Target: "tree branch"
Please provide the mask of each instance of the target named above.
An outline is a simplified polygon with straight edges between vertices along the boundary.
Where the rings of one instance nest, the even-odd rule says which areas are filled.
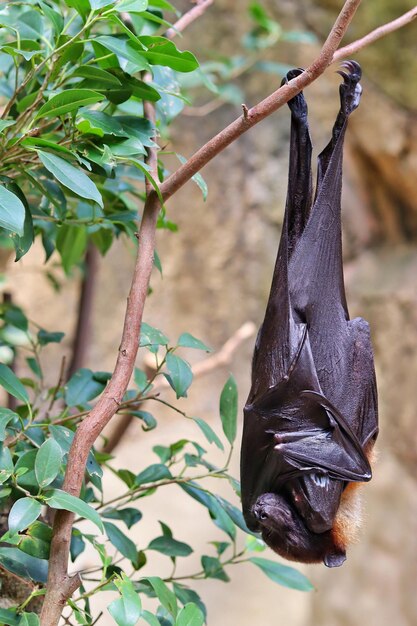
[[[180,17],[173,27],[167,30],[165,34],[167,38],[171,39],[175,36],[180,32],[181,32],[193,22],[202,15],[211,4],[213,4],[214,0],[196,0],[196,5],[187,12]]]
[[[89,451],[97,438],[116,411],[122,400],[132,373],[139,344],[140,326],[153,264],[155,244],[155,232],[160,203],[157,195],[153,189],[146,199],[138,236],[138,253],[127,305],[121,343],[113,375],[106,388],[96,405],[77,429],[70,449],[63,489],[76,496],[80,493]],[[164,200],[169,198],[206,164],[241,135],[282,106],[324,72],[333,61],[336,50],[350,23],[359,5],[361,0],[347,0],[318,56],[302,74],[277,90],[228,126],[196,152],[193,157],[166,180],[160,187]],[[77,577],[69,577],[67,571],[73,514],[60,509],[55,516],[47,590],[41,618],[41,626],[57,626],[64,601],[71,595],[79,583]]]
[[[365,36],[337,50],[333,57],[333,62],[337,62],[344,58],[348,57],[381,38],[399,29],[417,18],[417,6],[416,6],[398,18],[375,29]]]

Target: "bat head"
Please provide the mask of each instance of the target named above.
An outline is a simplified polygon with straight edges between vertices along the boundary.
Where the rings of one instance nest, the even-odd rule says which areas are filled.
[[[282,495],[271,493],[261,494],[253,508],[253,514],[257,520],[262,532],[262,537],[266,544],[282,557],[299,562],[314,563],[323,561],[327,567],[336,567],[342,565],[346,558],[344,547],[337,545],[335,541],[331,530],[321,533],[315,533],[308,529],[302,519],[295,510]]]

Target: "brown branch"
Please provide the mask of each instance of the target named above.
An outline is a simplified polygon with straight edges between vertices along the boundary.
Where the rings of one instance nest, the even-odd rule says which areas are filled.
[[[192,368],[193,378],[195,379],[205,375],[221,367],[227,366],[231,361],[234,353],[238,349],[242,342],[251,337],[256,332],[256,326],[251,322],[246,322],[226,341],[219,351],[196,364]],[[114,427],[102,449],[104,453],[111,453],[121,441],[129,426],[135,418],[130,414],[121,414],[117,420]],[[154,395],[169,387],[169,384],[165,378],[160,378],[157,383],[153,386],[152,393]],[[146,402],[147,398],[144,398],[142,402]]]
[[[214,0],[196,0],[196,5],[180,17],[176,23],[171,28],[166,31],[165,36],[170,39],[174,37],[180,32],[181,32],[202,15],[211,4],[213,4]]]
[[[81,286],[78,307],[78,314],[76,328],[74,336],[71,361],[68,370],[68,378],[70,378],[78,369],[84,365],[88,346],[91,327],[91,316],[94,299],[94,289],[96,280],[99,258],[97,249],[91,242],[87,249],[85,264],[84,275]]]
[[[377,28],[369,33],[365,36],[337,50],[333,57],[333,62],[337,62],[344,58],[348,57],[381,38],[401,28],[412,21],[417,18],[417,6],[416,6],[398,18]]]

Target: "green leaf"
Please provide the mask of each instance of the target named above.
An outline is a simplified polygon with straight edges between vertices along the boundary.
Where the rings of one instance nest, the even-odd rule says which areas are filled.
[[[147,48],[146,52],[142,52],[142,56],[152,65],[158,65],[170,67],[172,69],[181,72],[188,72],[193,71],[199,67],[198,61],[192,53],[188,51],[181,52],[176,47],[174,43],[163,37],[145,36],[138,37],[139,42]]]
[[[193,590],[180,584],[174,582],[173,585],[174,592],[177,597],[182,604],[185,605],[189,603],[193,603],[199,607],[205,619],[207,615],[207,610],[199,595]]]
[[[39,488],[34,469],[34,465],[37,452],[37,449],[32,449],[22,455],[16,463],[15,472],[18,477],[17,480],[18,485],[27,489],[37,492]]]
[[[237,410],[238,394],[236,382],[233,376],[231,374],[222,391],[220,399],[220,414],[224,433],[230,444],[233,444],[236,436],[237,424]]]
[[[150,413],[146,411],[138,411],[134,410],[136,411],[131,411],[131,414],[135,417],[143,421],[142,429],[146,432],[156,428],[157,422],[154,416]]]
[[[141,325],[140,338],[140,347],[146,347],[152,352],[157,352],[159,345],[167,346],[169,341],[167,337],[159,330],[155,328],[144,322],[143,321]]]
[[[148,611],[144,610],[146,611],[142,611],[142,616],[141,614],[142,619],[146,621],[150,626],[161,626],[161,622],[159,621],[157,617]]]
[[[134,66],[136,72],[143,70],[150,70],[149,65],[144,55],[144,48],[137,39],[136,43],[130,39],[104,35],[95,38],[95,42],[99,43],[118,56],[131,62]]]
[[[45,560],[34,557],[23,552],[16,548],[0,547],[0,564],[8,570],[22,577],[41,583],[45,584],[47,580],[48,562]]]
[[[217,501],[226,513],[227,513],[234,523],[237,526],[246,533],[250,534],[254,534],[248,528],[242,514],[241,510],[220,496],[216,495],[215,497]]]
[[[172,475],[170,471],[165,465],[159,464],[152,464],[144,470],[137,475],[135,479],[135,486],[139,486],[146,483],[150,483],[172,478]]]
[[[105,509],[102,513],[102,517],[109,519],[114,519],[123,521],[129,529],[135,524],[142,519],[142,513],[138,509],[131,507],[127,507],[123,509],[112,508],[110,509]]]
[[[187,544],[176,540],[166,535],[155,538],[149,544],[147,549],[154,550],[171,557],[182,557],[189,556],[194,550]]]
[[[5,624],[7,626],[18,626],[18,623],[20,618],[21,617],[16,614],[16,609],[6,609],[0,608],[0,622],[1,624]],[[158,626],[159,626],[159,621],[157,625]]]
[[[208,196],[208,188],[207,184],[204,179],[200,173],[198,173],[193,176],[192,175],[192,179],[200,189],[202,193],[203,197],[203,200],[206,201]],[[176,155],[179,160],[184,165],[187,161],[187,159],[181,155],[177,153],[176,154]]]
[[[14,534],[26,529],[28,526],[38,518],[41,512],[41,503],[33,498],[29,497],[23,497],[15,502],[10,511],[8,518],[8,522],[9,532]]]
[[[209,443],[214,443],[220,450],[224,450],[224,447],[221,441],[215,432],[207,422],[200,418],[192,418],[193,420],[198,426],[205,436]]]
[[[252,557],[248,560],[253,563],[258,567],[272,580],[280,585],[301,591],[310,591],[314,589],[313,585],[310,582],[304,575],[293,568],[270,560],[259,557]]]
[[[80,169],[75,167],[62,158],[52,154],[37,150],[40,160],[48,171],[52,173],[55,178],[63,185],[80,197],[92,200],[96,202],[103,208],[103,201],[101,195],[96,186],[86,174]]]
[[[2,484],[12,475],[14,470],[14,466],[11,453],[8,447],[4,447],[3,444],[0,444],[0,484]]]
[[[108,538],[113,545],[120,553],[131,561],[134,566],[136,565],[138,555],[138,551],[134,542],[123,533],[118,527],[113,524],[109,522],[104,522],[103,524]]]
[[[23,231],[23,235],[19,236],[18,234],[14,235],[13,240],[16,252],[15,261],[18,261],[28,252],[32,245],[34,240],[34,231],[32,215],[29,207],[26,202],[24,203],[25,209],[25,217]]]
[[[6,429],[9,423],[12,419],[19,418],[18,414],[7,408],[0,407],[0,442],[4,441],[7,435]]]
[[[103,524],[99,515],[96,510],[79,498],[59,489],[54,489],[49,492],[45,498],[46,502],[51,508],[67,510],[91,521],[98,527],[101,532],[104,532]]]
[[[104,96],[102,94],[92,90],[86,89],[68,89],[51,97],[39,110],[34,119],[36,120],[45,117],[56,117],[78,109],[78,108],[104,100]]]
[[[141,614],[142,607],[139,595],[135,590],[133,583],[129,580],[125,574],[122,574],[122,579],[114,581],[117,588],[121,596],[119,599],[115,600],[108,605],[108,611],[119,626],[135,626]]]
[[[116,5],[115,9],[120,12],[142,13],[147,10],[148,4],[148,0],[122,0]]]
[[[24,612],[21,616],[20,620],[19,621],[18,626],[38,626],[40,625],[39,616],[33,612],[29,613],[28,612]]]
[[[175,618],[177,615],[178,609],[177,600],[175,595],[166,585],[161,578],[157,577],[147,577],[146,579],[151,585],[160,602],[165,609]]]
[[[178,347],[185,347],[192,348],[205,351],[206,352],[210,352],[214,351],[210,348],[200,340],[195,337],[189,333],[182,333],[179,338],[177,343]]]
[[[105,135],[112,135],[120,137],[127,137],[128,133],[123,128],[121,124],[113,117],[105,113],[98,111],[92,111],[85,109],[79,112],[79,116],[77,119],[77,128],[83,133],[88,133],[95,134],[102,137]]]
[[[179,485],[185,492],[208,509],[210,516],[215,524],[217,526],[226,533],[227,533],[230,538],[234,540],[236,536],[236,528],[230,517],[219,504],[214,496],[203,489],[198,487],[197,483],[191,482],[185,483]]]
[[[177,399],[181,397],[187,397],[187,391],[191,384],[193,379],[193,376],[191,368],[187,361],[168,351],[166,358],[166,364],[168,372],[165,376],[176,394]]]
[[[4,187],[0,185],[0,227],[10,231],[15,232],[20,236],[23,236],[24,232],[25,212],[25,207],[19,198],[13,193],[9,191]]]
[[[67,275],[70,273],[72,267],[82,260],[87,246],[88,236],[87,229],[83,226],[65,224],[59,228],[56,240],[56,247],[61,257],[63,269]]]
[[[40,488],[44,487],[52,483],[58,474],[61,466],[62,458],[62,451],[60,445],[53,439],[47,439],[41,446],[37,453],[35,461],[35,472]]]
[[[74,406],[81,405],[91,400],[100,394],[105,389],[105,383],[97,380],[91,370],[84,368],[80,368],[70,379],[65,387],[65,399],[68,406]]]
[[[201,561],[206,577],[211,578],[222,580],[223,582],[227,582],[230,580],[218,558],[203,555]]]
[[[11,126],[15,124],[17,122],[14,120],[0,120],[0,133],[2,133],[4,129]]]
[[[181,610],[178,615],[175,626],[203,626],[205,619],[203,614],[199,607],[193,603],[187,603]]]
[[[25,404],[29,404],[29,398],[27,392],[25,388],[18,378],[11,369],[4,364],[0,363],[0,385],[10,394]]]
[[[44,346],[50,343],[60,343],[66,333],[62,332],[48,332],[43,329],[40,329],[37,334],[37,338],[40,345]]]

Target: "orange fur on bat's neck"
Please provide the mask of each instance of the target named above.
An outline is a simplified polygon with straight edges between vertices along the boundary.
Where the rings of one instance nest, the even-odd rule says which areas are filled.
[[[344,489],[331,533],[335,544],[342,549],[346,549],[348,545],[356,541],[362,522],[362,504],[361,489],[365,483],[351,482]],[[376,455],[372,443],[366,451],[366,455],[371,465],[375,462]]]

